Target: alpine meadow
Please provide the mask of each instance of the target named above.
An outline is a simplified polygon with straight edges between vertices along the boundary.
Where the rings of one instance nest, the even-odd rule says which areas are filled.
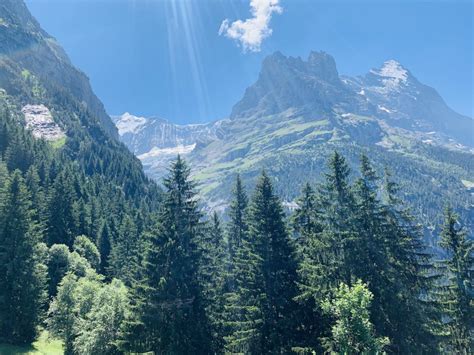
[[[432,2],[393,0],[381,3],[365,0],[205,0],[0,0],[0,355],[215,354],[474,354],[474,226],[473,5],[469,0]]]

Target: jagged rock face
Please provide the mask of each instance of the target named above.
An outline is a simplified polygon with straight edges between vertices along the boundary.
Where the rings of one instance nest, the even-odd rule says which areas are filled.
[[[241,174],[244,182],[251,186],[263,166],[275,178],[276,187],[283,198],[290,203],[297,195],[301,184],[318,179],[329,155],[336,149],[348,157],[352,166],[357,167],[359,153],[368,153],[381,170],[386,165],[397,171],[398,177],[413,189],[408,193],[416,195],[430,183],[441,197],[440,183],[433,177],[439,175],[439,171],[427,166],[429,161],[436,161],[437,166],[447,171],[452,184],[459,184],[459,199],[466,198],[461,180],[470,180],[473,152],[472,119],[457,114],[448,108],[436,91],[418,82],[414,76],[396,61],[385,62],[381,68],[372,70],[365,76],[354,78],[339,76],[334,59],[326,53],[312,52],[307,59],[287,57],[278,52],[264,60],[258,81],[247,89],[242,99],[234,107],[230,118],[205,125],[176,126],[164,120],[143,118],[125,115],[116,120],[122,139],[140,158],[147,173],[157,179],[162,178],[166,165],[180,153],[191,162],[193,174],[207,203],[214,208],[221,208],[227,201],[235,174]],[[451,154],[462,162],[457,165],[442,159]],[[431,149],[441,149],[443,153],[433,158]],[[465,121],[464,132],[452,129]],[[414,182],[413,171],[418,171]],[[419,205],[420,210],[427,206]]]
[[[139,156],[150,152],[157,149],[165,149],[188,146],[198,144],[204,144],[213,140],[219,139],[222,135],[221,128],[223,122],[219,121],[215,123],[184,125],[175,125],[166,120],[154,117],[148,118],[135,116],[125,112],[122,116],[113,116],[113,119],[118,129],[121,139],[129,148],[133,153]]]
[[[374,69],[364,76],[355,78],[343,78],[347,85],[376,107],[378,112],[390,125],[423,133],[430,132],[445,135],[446,140],[450,138],[470,147],[474,147],[474,126],[472,118],[461,115],[449,108],[436,90],[421,83],[405,68],[397,61],[389,60],[379,69]]]
[[[22,72],[27,71],[36,77],[41,84],[52,92],[59,91],[61,95],[66,94],[72,95],[82,106],[93,114],[100,122],[104,130],[114,137],[118,137],[115,126],[105,111],[103,105],[93,92],[88,79],[85,74],[73,67],[69,59],[56,40],[45,32],[31,15],[22,0],[0,0],[0,87],[6,90],[10,94],[16,95],[18,90],[17,78]]]
[[[50,141],[55,141],[64,138],[66,136],[63,130],[56,124],[50,111],[46,106],[42,105],[27,105],[22,108],[22,113],[24,114],[26,126],[27,129],[32,131],[33,136],[37,138],[44,139]]]
[[[259,78],[256,83],[247,89],[242,100],[235,105],[232,111],[231,118],[248,117],[255,115],[265,115],[278,113],[295,107],[310,113],[329,113],[335,108],[348,109],[356,106],[359,111],[369,112],[370,108],[365,101],[350,91],[339,78],[334,58],[323,52],[312,52],[306,62],[300,58],[286,57],[278,52],[264,60]]]

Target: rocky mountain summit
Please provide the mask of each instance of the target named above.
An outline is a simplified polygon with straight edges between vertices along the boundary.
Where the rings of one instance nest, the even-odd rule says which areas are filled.
[[[261,169],[265,168],[275,178],[280,193],[290,205],[299,192],[299,188],[305,181],[316,181],[321,171],[325,169],[325,159],[336,149],[347,155],[353,167],[358,164],[358,156],[363,152],[369,154],[380,171],[387,167],[394,172],[402,184],[409,182],[414,206],[423,210],[424,215],[429,215],[434,205],[442,206],[442,201],[455,196],[469,207],[472,198],[462,181],[471,181],[474,174],[474,122],[471,118],[458,114],[448,107],[436,90],[422,84],[398,62],[390,60],[363,76],[354,78],[339,75],[334,58],[323,52],[312,52],[307,59],[287,57],[278,52],[264,59],[258,80],[246,90],[242,98],[233,108],[229,118],[208,124],[179,126],[162,119],[137,117],[127,114],[114,118],[122,140],[142,161],[146,172],[158,180],[165,172],[164,165],[178,153],[184,154],[192,164],[195,178],[200,184],[201,192],[213,207],[226,207],[221,204],[228,197],[232,179],[238,172],[250,186]],[[429,208],[416,201],[433,198],[434,190],[436,203]],[[442,191],[449,183],[450,191]]]

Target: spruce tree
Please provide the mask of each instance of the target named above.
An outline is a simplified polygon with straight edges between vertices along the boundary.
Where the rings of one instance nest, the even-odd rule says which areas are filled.
[[[48,244],[65,244],[69,247],[71,247],[76,236],[76,225],[78,217],[75,213],[74,203],[77,199],[77,194],[74,188],[73,183],[72,172],[66,169],[57,176],[51,188],[48,206],[49,214],[47,229],[48,229]]]
[[[111,250],[111,234],[110,229],[107,222],[103,222],[98,239],[97,244],[99,250],[100,256],[100,263],[99,272],[104,275],[108,274],[109,266],[109,261]]]
[[[190,171],[185,162],[179,157],[172,165],[168,177],[164,179],[165,195],[157,226],[151,236],[143,265],[141,280],[134,285],[132,297],[135,316],[127,322],[126,332],[128,335],[124,346],[136,351],[154,351],[158,353],[174,354],[209,353],[211,349],[210,325],[206,316],[201,287],[199,283],[200,248],[199,243],[202,231],[201,215],[194,191],[194,183],[189,180]]]
[[[312,238],[308,242],[303,261],[299,271],[301,279],[300,290],[300,298],[314,297],[317,302],[331,292],[332,288],[337,286],[342,282],[350,285],[353,279],[353,265],[357,255],[352,252],[355,240],[354,216],[355,204],[353,192],[349,180],[350,170],[345,158],[335,151],[328,162],[328,171],[325,175],[325,180],[318,188],[318,204],[322,221],[322,231],[317,235],[312,234]]]
[[[15,170],[5,185],[4,195],[0,197],[3,202],[0,213],[0,337],[7,342],[24,344],[33,341],[37,334],[37,328],[41,320],[42,309],[46,295],[46,268],[40,259],[40,243],[42,239],[41,232],[33,219],[34,212],[31,207],[31,198],[20,172]]]
[[[321,244],[323,228],[322,226],[323,220],[320,209],[320,203],[315,191],[308,182],[303,188],[300,196],[297,200],[297,207],[291,218],[292,222],[292,226],[295,234],[298,248],[298,253],[299,269],[298,267],[299,278],[307,282],[299,282],[300,291],[296,299],[298,303],[298,316],[299,322],[296,334],[296,342],[298,351],[303,352],[316,350],[318,353],[323,351],[318,339],[325,335],[325,328],[326,318],[316,301],[315,296],[317,292],[309,278],[315,274],[315,268],[319,265],[314,262],[319,259],[318,253],[323,249]]]
[[[445,211],[445,220],[441,235],[440,245],[446,253],[446,257],[441,263],[441,267],[444,272],[444,276],[443,283],[440,288],[442,310],[446,320],[443,326],[446,330],[448,341],[447,351],[453,352],[459,354],[469,354],[474,348],[473,334],[474,324],[474,289],[473,285],[474,275],[474,244],[472,240],[468,239],[465,230],[458,226],[458,217],[453,211],[451,207],[447,207]]]
[[[227,290],[223,315],[225,328],[228,333],[225,337],[226,349],[233,353],[258,353],[259,349],[260,329],[262,322],[261,303],[265,296],[261,287],[263,280],[260,270],[261,258],[253,252],[248,233],[248,198],[241,181],[240,176],[237,176],[233,192],[233,198],[230,203],[229,220],[227,227],[229,260]]]
[[[434,328],[439,315],[436,305],[427,297],[433,290],[435,275],[431,254],[426,249],[422,242],[421,230],[403,201],[398,198],[399,187],[392,179],[390,174],[386,169],[383,190],[382,208],[384,217],[383,224],[383,234],[381,242],[385,251],[385,258],[388,263],[388,268],[382,270],[380,261],[376,266],[381,269],[372,271],[383,276],[384,283],[369,285],[375,296],[373,318],[378,333],[389,337],[391,341],[389,350],[400,353],[409,353],[415,351],[430,353],[436,351],[438,344],[438,339],[434,334]]]
[[[253,301],[254,310],[252,316],[259,315],[260,319],[253,318],[249,320],[253,328],[244,323],[237,331],[234,337],[245,332],[253,334],[253,350],[259,353],[274,353],[289,352],[293,343],[293,335],[295,328],[295,314],[296,304],[293,299],[297,293],[296,281],[297,277],[296,271],[297,267],[294,250],[286,229],[283,210],[280,202],[275,194],[269,178],[264,171],[256,186],[249,212],[249,251],[244,251],[249,254],[248,269],[250,285],[241,285],[241,289],[237,290],[237,301],[244,306],[250,306],[245,302]],[[256,255],[252,259],[251,254]]]
[[[303,188],[300,197],[296,200],[297,207],[292,216],[292,226],[295,233],[298,245],[300,248],[305,249],[309,239],[313,237],[313,236],[322,232],[322,228],[321,224],[322,220],[319,209],[316,192],[309,183],[306,183]],[[302,249],[299,253],[305,253]]]
[[[135,278],[138,271],[139,264],[139,237],[137,229],[132,217],[127,214],[125,214],[118,230],[117,236],[113,242],[111,252],[110,252],[108,273],[124,282],[128,286],[130,286]]]
[[[246,215],[248,203],[248,198],[241,181],[240,175],[237,175],[233,192],[233,198],[230,204],[229,213],[229,218],[230,220],[227,227],[228,243],[231,269],[237,252],[240,247],[242,242],[246,237],[248,231],[248,227],[246,219]],[[232,270],[230,270],[231,274]]]
[[[217,353],[222,351],[224,347],[224,324],[222,316],[224,311],[224,296],[227,278],[226,265],[226,257],[227,257],[223,232],[220,219],[215,211],[205,233],[203,233],[202,241],[200,244],[202,251],[202,256],[200,264],[200,277],[207,314],[210,322],[212,333],[212,352]]]

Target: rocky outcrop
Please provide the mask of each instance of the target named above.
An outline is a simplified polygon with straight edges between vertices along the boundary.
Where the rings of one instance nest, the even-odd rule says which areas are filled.
[[[46,106],[42,105],[27,105],[22,108],[22,112],[24,115],[25,120],[26,128],[31,131],[34,137],[51,141],[55,141],[66,137],[64,131],[56,124],[50,111]]]

